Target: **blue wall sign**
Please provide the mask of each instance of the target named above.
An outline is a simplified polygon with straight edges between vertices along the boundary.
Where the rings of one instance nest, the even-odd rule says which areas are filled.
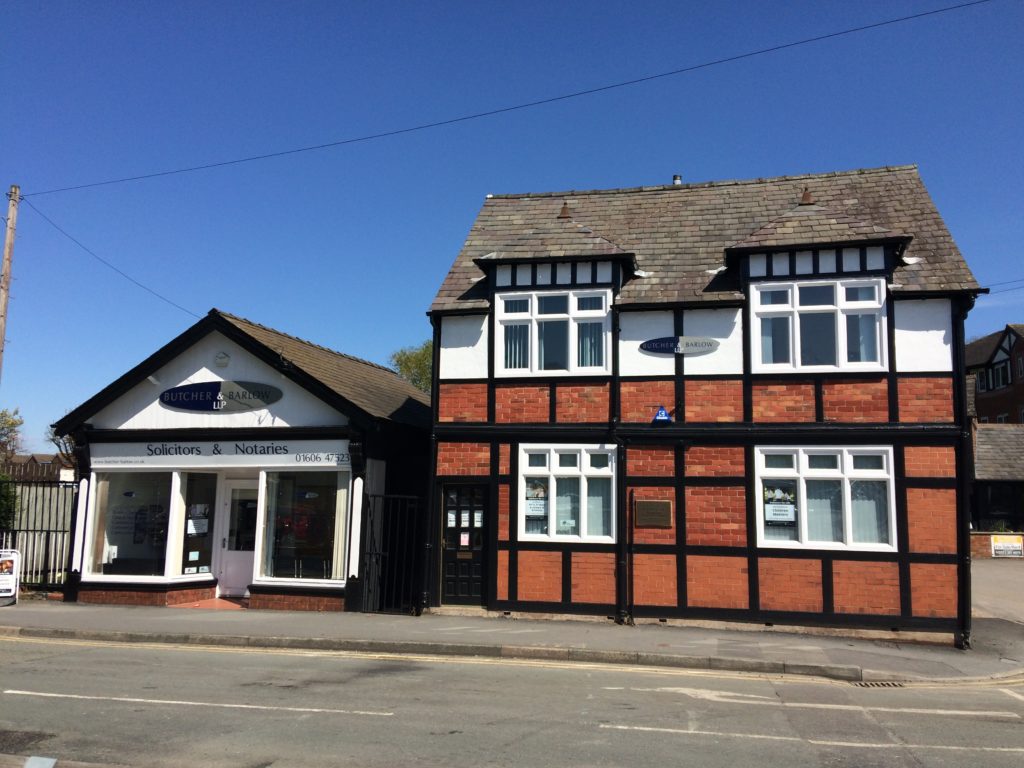
[[[280,400],[283,396],[283,392],[275,386],[255,382],[235,381],[214,381],[184,385],[168,389],[161,393],[159,400],[162,405],[171,409],[198,412],[236,413],[261,409]]]
[[[694,356],[713,352],[720,346],[720,340],[708,337],[702,337],[672,336],[653,339],[641,343],[639,348],[643,351],[656,354],[670,354]]]
[[[653,419],[653,423],[671,423],[672,419],[667,409],[663,406],[659,406],[658,410]]]

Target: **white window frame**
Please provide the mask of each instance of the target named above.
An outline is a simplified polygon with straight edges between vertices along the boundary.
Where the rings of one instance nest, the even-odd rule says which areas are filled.
[[[614,444],[585,445],[581,444],[524,444],[519,446],[518,511],[518,540],[540,542],[549,541],[570,542],[615,543],[617,525],[616,448]],[[580,479],[580,534],[563,534],[556,531],[556,482],[558,478]],[[607,535],[589,534],[586,505],[588,478],[610,479],[610,525],[611,533]],[[529,478],[542,478],[547,480],[547,506],[548,534],[526,533],[527,508],[525,503],[527,484]],[[576,467],[559,467],[558,455],[574,453],[578,456]],[[608,456],[607,468],[590,468],[589,456],[599,454]],[[528,459],[529,454],[544,454],[546,458],[545,467],[530,467]]]
[[[1024,355],[1019,355],[1017,358],[1017,379],[1024,379]]]
[[[511,292],[495,294],[495,377],[548,377],[592,375],[602,376],[611,374],[611,310],[612,290],[598,288]],[[539,364],[539,322],[564,320],[568,322],[568,368],[542,370]],[[578,361],[578,327],[580,323],[602,323],[602,366],[579,366]],[[529,362],[526,368],[506,368],[505,363],[505,327],[519,325],[529,326]],[[539,297],[567,296],[568,312],[564,314],[539,314]],[[602,300],[602,310],[578,310],[578,299],[599,296]],[[505,308],[505,302],[510,300],[524,300],[528,302],[528,311],[524,313],[508,313]]]
[[[749,311],[751,334],[751,371],[756,373],[821,372],[882,372],[888,370],[888,343],[886,293],[886,284],[883,278],[851,278],[836,280],[807,280],[762,282],[751,284],[749,294]],[[809,314],[832,314],[836,319],[836,365],[804,365],[799,362],[801,358],[799,316]],[[873,315],[876,319],[876,345],[879,360],[870,362],[848,362],[847,357],[847,340],[845,319],[850,315]],[[781,363],[762,363],[761,318],[788,317],[790,361]],[[835,292],[836,304],[800,306],[798,289],[831,285]],[[875,287],[874,301],[851,301],[846,299],[846,288]],[[788,291],[788,303],[761,305],[761,294],[772,291]]]
[[[852,447],[830,446],[760,446],[755,448],[755,496],[758,546],[764,548],[862,551],[897,552],[896,512],[893,449],[888,446],[862,446]],[[887,485],[889,543],[853,542],[852,510],[850,483],[854,480],[885,480]],[[843,498],[843,542],[810,541],[808,534],[806,480],[842,480]],[[765,539],[763,484],[764,480],[782,479],[797,481],[797,540]],[[839,461],[838,469],[809,469],[808,456],[822,454],[838,455]],[[853,457],[859,455],[882,455],[884,468],[880,470],[853,469]],[[793,469],[765,468],[765,456],[786,454],[794,456]]]
[[[1012,369],[1009,359],[994,363],[990,369],[990,389],[994,390],[1006,388],[1011,384]]]
[[[1004,424],[1008,423],[1009,417],[1009,413],[1002,413],[997,415],[995,419],[995,423],[1000,424]]]

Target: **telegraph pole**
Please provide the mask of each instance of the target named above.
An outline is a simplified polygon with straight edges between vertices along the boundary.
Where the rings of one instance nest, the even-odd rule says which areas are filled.
[[[5,345],[6,324],[11,277],[13,250],[20,192],[18,185],[12,185],[8,194],[9,203],[2,259],[2,270],[0,270],[0,371],[2,371],[3,354]]]

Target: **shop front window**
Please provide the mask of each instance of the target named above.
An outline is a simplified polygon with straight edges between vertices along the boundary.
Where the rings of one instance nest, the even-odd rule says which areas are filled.
[[[534,541],[553,540],[568,540],[602,542],[614,541],[614,510],[613,485],[615,448],[605,445],[582,446],[562,445],[523,445],[521,449],[521,539]]]
[[[93,574],[137,576],[164,576],[172,473],[97,473],[96,478],[96,513],[90,567]]]
[[[266,518],[261,575],[268,578],[303,579],[341,579],[343,570],[344,519],[348,473],[310,472],[267,472]]]
[[[217,474],[188,473],[185,477],[185,514],[182,556],[182,574],[186,575],[211,573],[213,547],[213,529],[217,482]]]

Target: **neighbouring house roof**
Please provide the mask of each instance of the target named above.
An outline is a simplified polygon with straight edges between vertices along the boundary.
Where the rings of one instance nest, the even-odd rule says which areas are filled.
[[[625,283],[617,300],[621,304],[741,301],[738,280],[721,276],[727,251],[738,248],[902,240],[911,239],[893,276],[893,290],[898,293],[929,292],[978,292],[979,288],[918,175],[916,165],[799,176],[620,189],[489,196],[431,306],[431,312],[488,308],[487,286],[477,259],[567,257],[590,258],[631,254],[638,270],[648,274]],[[813,203],[798,206],[805,189]]]
[[[1004,336],[1011,332],[1020,338],[1024,338],[1024,324],[1007,324],[1003,329],[986,335],[970,342],[965,345],[965,365],[968,369],[986,365],[992,358]]]
[[[67,434],[85,423],[95,414],[209,333],[220,332],[300,385],[305,387],[340,411],[357,420],[383,420],[405,425],[426,428],[430,425],[430,398],[390,369],[310,342],[213,308],[204,318],[127,373],[53,425],[57,434]]]
[[[1024,453],[1024,425],[1016,424],[977,424],[974,431],[975,479],[981,481],[1024,481],[1024,462],[1020,461]]]

